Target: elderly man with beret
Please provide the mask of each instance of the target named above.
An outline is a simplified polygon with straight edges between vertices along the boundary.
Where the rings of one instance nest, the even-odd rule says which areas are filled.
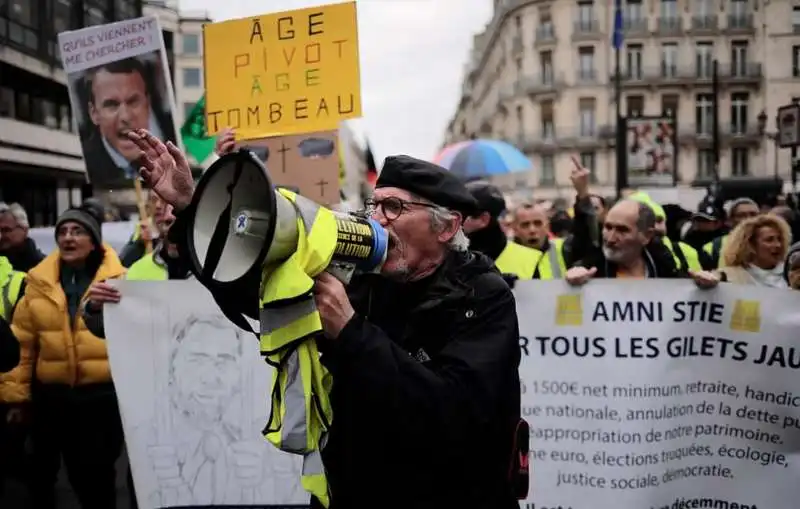
[[[314,291],[326,337],[318,339],[324,362],[334,377],[332,400],[334,419],[323,455],[331,496],[331,508],[437,509],[442,507],[510,509],[518,507],[511,479],[516,430],[520,420],[519,335],[514,296],[489,257],[468,250],[468,241],[462,229],[463,218],[477,213],[477,202],[461,181],[442,167],[407,156],[394,156],[386,159],[368,208],[389,234],[389,253],[380,275],[356,276],[347,288],[328,273],[318,277]],[[129,134],[143,151],[141,177],[166,201],[183,211],[192,199],[193,183],[186,159],[174,146],[166,147],[144,130]],[[179,214],[174,229],[183,221]]]

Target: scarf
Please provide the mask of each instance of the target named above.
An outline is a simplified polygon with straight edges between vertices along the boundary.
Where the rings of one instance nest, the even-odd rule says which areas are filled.
[[[787,289],[788,285],[784,277],[784,271],[783,262],[772,269],[766,270],[753,265],[748,265],[745,269],[751,277],[755,280],[758,285],[773,288]]]

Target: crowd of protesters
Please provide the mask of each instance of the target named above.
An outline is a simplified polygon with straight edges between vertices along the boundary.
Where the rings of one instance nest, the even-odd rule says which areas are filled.
[[[102,240],[102,224],[107,215],[96,199],[65,211],[55,225],[56,250],[44,254],[30,237],[26,211],[17,204],[0,204],[0,373],[0,489],[11,478],[27,487],[29,505],[34,509],[57,508],[56,480],[63,465],[75,496],[83,509],[114,509],[117,505],[115,467],[125,444],[101,326],[92,321],[98,311],[89,294],[113,301],[113,290],[102,282],[123,276],[134,263],[149,256],[168,270],[170,280],[188,278],[188,269],[180,265],[167,238],[174,217],[170,206],[152,194],[148,207],[154,222],[142,221],[125,247],[118,252]],[[586,284],[593,278],[690,278],[702,288],[724,283],[756,285],[782,289],[800,289],[800,244],[791,244],[796,220],[794,210],[784,205],[765,207],[745,196],[721,204],[711,196],[694,210],[677,213],[671,204],[659,204],[643,192],[631,190],[619,202],[591,193],[588,171],[577,162],[571,176],[576,198],[572,205],[535,201],[510,206],[499,189],[483,181],[466,183],[481,210],[462,221],[472,249],[491,257],[510,285],[529,279],[564,279],[572,285]],[[152,254],[145,246],[154,243]],[[0,490],[0,507],[5,507]]]

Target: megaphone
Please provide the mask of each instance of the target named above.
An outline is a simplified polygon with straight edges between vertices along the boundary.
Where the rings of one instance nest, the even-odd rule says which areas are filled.
[[[242,313],[254,319],[258,314],[258,292],[263,275],[296,252],[298,242],[298,220],[301,209],[320,206],[299,194],[293,202],[276,189],[263,162],[251,150],[241,149],[218,158],[204,173],[198,183],[187,213],[187,257],[198,280],[210,290],[222,307],[219,296],[226,295],[240,303],[245,302]],[[369,217],[330,211],[336,218],[336,247],[333,259],[326,270],[347,284],[355,273],[378,273],[385,261],[388,249],[388,233],[378,222]]]

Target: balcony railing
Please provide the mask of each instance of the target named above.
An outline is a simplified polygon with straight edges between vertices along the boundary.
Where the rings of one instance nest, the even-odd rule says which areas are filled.
[[[601,36],[601,32],[599,22],[592,20],[576,20],[573,24],[572,40],[591,39]]]
[[[535,37],[536,42],[541,44],[555,42],[556,38],[554,25],[551,23],[547,23],[537,27]]]
[[[648,32],[648,22],[647,18],[623,18],[623,27],[625,32],[629,34],[640,34]]]
[[[564,84],[563,76],[550,73],[541,73],[536,75],[524,75],[516,82],[516,91],[517,95],[522,95],[526,94],[533,95],[540,93],[550,92],[554,91],[560,86]]]
[[[752,14],[729,14],[727,17],[727,30],[749,31],[754,29],[754,20]]]
[[[679,34],[683,32],[683,26],[682,19],[676,16],[674,17],[659,17],[658,19],[657,30],[660,35],[674,35]]]
[[[579,69],[576,73],[576,82],[583,83],[593,83],[597,82],[597,73],[595,69]]]
[[[707,15],[703,16],[693,16],[691,22],[691,26],[692,30],[697,31],[714,31],[719,28],[718,17],[714,15]]]
[[[678,65],[663,62],[659,65],[632,68],[622,72],[621,78],[623,82],[643,82],[658,84],[664,81],[679,81],[686,84],[696,81],[711,81],[713,72],[711,64]],[[718,64],[718,75],[721,80],[743,84],[750,82],[760,82],[763,78],[762,64],[753,62],[738,62],[731,64]],[[609,78],[613,80],[613,74]]]

